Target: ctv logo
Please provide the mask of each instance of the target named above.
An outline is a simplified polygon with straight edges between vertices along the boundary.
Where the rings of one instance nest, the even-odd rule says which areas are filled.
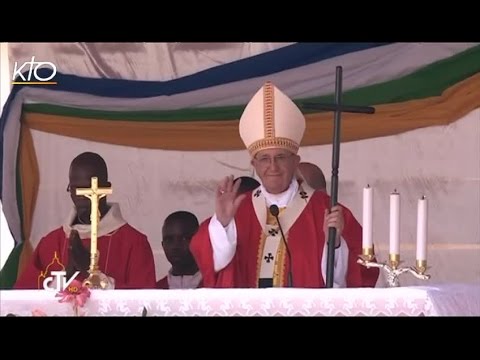
[[[78,270],[71,278],[67,280],[65,271],[52,271],[51,274],[52,276],[45,278],[43,282],[43,287],[45,290],[52,291],[60,292],[69,288],[70,292],[77,292],[78,290],[76,286],[69,286],[73,281],[79,274]],[[51,283],[55,281],[54,278],[56,278],[56,282],[55,287],[51,287]]]
[[[41,271],[38,280],[38,288],[41,289],[42,288],[49,291],[53,291],[60,292],[70,287],[73,281],[80,273],[79,271],[75,272],[71,278],[67,279],[65,268],[58,258],[57,252],[54,252],[54,255],[50,264],[46,267],[44,271]],[[61,268],[61,270],[50,270],[50,267]],[[75,291],[75,289],[70,289],[71,291]],[[51,275],[47,277],[48,273]]]
[[[32,56],[31,61],[24,62],[21,66],[15,61],[14,68],[12,79],[12,85],[18,84],[23,85],[27,84],[34,85],[54,85],[58,83],[55,81],[50,81],[56,76],[57,72],[56,65],[51,62],[41,62],[35,61],[35,56]],[[38,72],[38,70],[43,67],[44,68],[51,68],[52,72],[48,77],[42,77]],[[28,69],[28,74],[24,75],[23,73],[27,71]]]

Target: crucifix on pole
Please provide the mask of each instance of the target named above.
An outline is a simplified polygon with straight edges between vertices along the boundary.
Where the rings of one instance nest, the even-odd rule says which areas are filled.
[[[341,112],[372,114],[376,111],[374,107],[345,105],[342,104],[342,76],[343,70],[341,66],[336,66],[335,100],[333,104],[311,103],[302,104],[304,108],[308,109],[334,112],[334,126],[332,159],[331,196],[330,208],[338,204],[338,176],[340,148]],[[332,288],[334,281],[334,266],[335,250],[336,228],[330,226],[329,230],[327,259],[326,288]]]
[[[104,188],[98,187],[98,177],[91,177],[91,188],[80,188],[76,189],[76,195],[88,197],[91,203],[91,212],[90,216],[91,226],[91,241],[89,277],[84,281],[84,285],[90,288],[97,289],[108,289],[113,288],[112,280],[111,280],[99,270],[99,254],[97,242],[98,232],[98,225],[100,220],[99,209],[99,200],[107,195],[112,194],[112,188]]]

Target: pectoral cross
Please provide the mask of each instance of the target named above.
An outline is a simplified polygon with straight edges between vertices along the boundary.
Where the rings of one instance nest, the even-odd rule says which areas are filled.
[[[98,271],[98,253],[97,244],[98,224],[100,220],[99,200],[107,195],[112,194],[112,188],[98,188],[98,177],[91,177],[91,188],[79,188],[75,191],[77,196],[84,196],[90,199],[91,205],[91,212],[90,216],[91,226],[91,248],[90,252],[91,256],[90,261],[90,268],[89,272],[92,275]]]
[[[341,66],[336,66],[335,102],[332,104],[311,103],[303,104],[303,107],[309,109],[334,112],[334,129],[333,140],[332,163],[331,198],[331,207],[337,205],[338,189],[338,176],[340,149],[340,134],[341,116],[342,112],[371,114],[375,113],[375,108],[367,106],[355,106],[342,104],[342,76],[343,70]],[[329,232],[327,260],[326,288],[333,288],[334,276],[334,264],[335,248],[336,228],[330,226]]]

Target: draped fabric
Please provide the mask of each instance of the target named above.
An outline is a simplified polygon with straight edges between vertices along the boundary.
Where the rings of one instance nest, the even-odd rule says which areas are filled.
[[[136,80],[163,81],[183,77],[222,64],[228,63],[290,45],[291,43],[150,43],[93,43],[78,42],[74,43],[9,43],[10,58],[13,66],[15,61],[21,64],[35,56],[37,60],[53,62],[62,73],[75,75],[88,78],[103,78]]]
[[[1,194],[6,218],[16,241],[25,245],[22,255],[25,260],[42,232],[61,219],[61,212],[44,215],[44,224],[39,218],[43,207],[62,209],[65,198],[56,191],[63,186],[67,163],[78,152],[99,148],[115,167],[121,152],[128,161],[126,173],[136,176],[132,183],[123,178],[116,182],[121,193],[130,199],[126,205],[141,229],[150,234],[154,244],[160,236],[156,225],[171,211],[190,207],[202,218],[212,213],[211,192],[215,179],[230,171],[242,176],[251,173],[238,133],[238,120],[244,106],[264,81],[271,80],[298,104],[307,116],[307,130],[301,147],[308,154],[311,149],[328,149],[332,138],[332,114],[309,109],[307,103],[333,101],[336,65],[343,66],[344,101],[350,104],[375,106],[377,112],[372,115],[343,114],[342,139],[344,143],[368,142],[437,127],[448,129],[461,119],[473,119],[480,104],[480,45],[476,43],[258,43],[133,43],[129,44],[83,43],[32,44],[15,43],[11,45],[10,60],[12,68],[35,56],[35,61],[47,61],[56,64],[55,86],[14,85],[1,119]],[[134,212],[140,205],[126,191],[127,182],[145,197],[142,186],[156,193],[152,198],[167,199],[152,219]],[[147,183],[153,178],[160,183],[174,185],[177,197],[168,198],[169,187],[155,191]],[[192,173],[188,168],[192,158],[201,163]],[[366,165],[359,172],[361,177],[374,169]],[[48,67],[39,70],[39,74],[49,76],[53,72]],[[168,170],[165,175],[157,174],[156,165]],[[346,201],[359,202],[353,194]],[[137,165],[140,157],[151,159]],[[467,236],[475,237],[478,226]],[[171,156],[181,163],[173,166]],[[153,244],[153,248],[161,252],[160,246]],[[454,150],[461,156],[462,149]],[[323,167],[331,165],[325,160]]]

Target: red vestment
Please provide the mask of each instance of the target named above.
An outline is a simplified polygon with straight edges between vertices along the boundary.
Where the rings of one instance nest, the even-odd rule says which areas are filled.
[[[240,288],[253,288],[258,287],[259,249],[261,242],[262,227],[258,219],[254,206],[252,192],[249,192],[241,204],[234,218],[237,231],[237,244],[234,257],[228,265],[216,273],[214,269],[213,250],[210,240],[209,229],[210,218],[203,222],[191,242],[190,248],[202,273],[205,287]],[[315,190],[311,195],[303,210],[288,230],[288,244],[291,255],[293,279],[293,287],[320,288],[326,286],[321,270],[322,258],[325,245],[325,234],[323,229],[324,211],[330,207],[328,194]],[[357,258],[362,252],[362,227],[348,209],[344,208],[345,227],[342,236],[344,240],[341,246],[348,246],[348,256],[346,282],[346,287],[374,287],[378,279],[380,269],[376,268],[368,269],[357,263]],[[283,286],[287,285],[287,274],[289,270],[289,265],[284,256],[282,267],[282,276]]]
[[[97,244],[99,252],[99,268],[102,272],[115,280],[115,289],[142,289],[155,288],[155,269],[153,253],[149,243],[147,237],[128,224],[125,224],[110,233],[97,238]],[[18,278],[14,289],[43,289],[43,280],[39,281],[40,274],[48,269],[48,274],[44,274],[44,278],[50,276],[49,272],[64,270],[68,263],[69,248],[69,240],[62,226],[42,238],[35,250],[29,264]],[[90,239],[82,237],[82,243],[86,249],[90,249]],[[80,275],[77,279],[82,281],[86,278]],[[55,253],[57,253],[58,261],[54,261]]]

